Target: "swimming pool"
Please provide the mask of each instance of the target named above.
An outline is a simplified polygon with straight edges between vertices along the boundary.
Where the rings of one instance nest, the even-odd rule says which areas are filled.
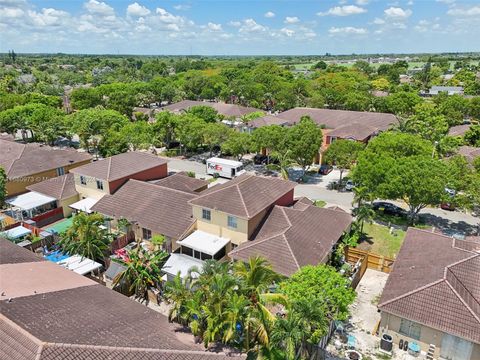
[[[61,253],[60,249],[49,254],[44,256],[47,260],[54,262],[58,262],[66,259],[70,257],[68,254]]]

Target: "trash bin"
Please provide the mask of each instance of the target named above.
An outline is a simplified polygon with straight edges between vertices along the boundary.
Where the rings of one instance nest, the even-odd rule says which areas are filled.
[[[381,338],[380,347],[383,351],[390,352],[392,351],[393,345],[393,337],[387,334],[383,334]]]

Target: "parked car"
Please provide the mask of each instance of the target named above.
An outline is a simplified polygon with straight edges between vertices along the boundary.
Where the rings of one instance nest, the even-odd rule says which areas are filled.
[[[402,216],[406,215],[406,211],[400,207],[390,203],[386,202],[378,201],[380,202],[374,202],[372,205],[372,209],[376,211],[380,211],[387,215]]]
[[[348,180],[345,184],[345,190],[348,191],[352,191],[355,187],[355,185],[352,180]]]
[[[318,171],[318,173],[322,175],[326,175],[330,173],[333,169],[333,167],[329,165],[321,165]]]
[[[440,206],[441,208],[441,209],[445,210],[454,211],[455,209],[455,205],[453,203],[449,202],[442,202]]]

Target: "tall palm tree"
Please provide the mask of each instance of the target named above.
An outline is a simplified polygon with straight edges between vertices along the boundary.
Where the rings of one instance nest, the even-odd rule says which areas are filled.
[[[362,205],[356,208],[353,212],[356,218],[356,222],[361,225],[360,226],[360,233],[363,234],[364,223],[366,222],[371,223],[375,213],[370,204],[362,204]]]
[[[156,286],[159,282],[162,274],[161,270],[168,256],[167,252],[161,251],[150,252],[142,248],[139,243],[136,249],[130,252],[126,264],[127,266],[125,270],[117,275],[114,280],[114,287],[121,283],[125,283],[129,285],[129,292],[133,291],[137,299],[148,302],[148,290]]]
[[[103,262],[105,254],[108,248],[111,238],[107,231],[101,227],[104,221],[103,216],[99,214],[94,214],[88,215],[82,212],[74,216],[71,227],[63,234],[59,244],[62,249],[69,254],[73,255],[77,255],[94,260],[98,260]]]
[[[190,285],[188,279],[184,281],[178,273],[172,281],[168,281],[166,284],[163,296],[167,303],[172,305],[169,311],[169,315],[168,316],[170,321],[176,320],[181,321],[185,316],[185,308],[187,300],[191,297],[192,294]]]

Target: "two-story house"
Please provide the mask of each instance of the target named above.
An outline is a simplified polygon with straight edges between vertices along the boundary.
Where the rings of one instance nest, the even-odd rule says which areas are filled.
[[[107,194],[113,194],[130,179],[134,179],[143,181],[147,181],[164,178],[168,175],[167,165],[167,161],[154,155],[141,152],[129,152],[120,154],[82,166],[71,171],[74,175],[75,188],[79,195],[79,201],[70,205],[71,208],[80,211],[91,212],[91,207]]]

